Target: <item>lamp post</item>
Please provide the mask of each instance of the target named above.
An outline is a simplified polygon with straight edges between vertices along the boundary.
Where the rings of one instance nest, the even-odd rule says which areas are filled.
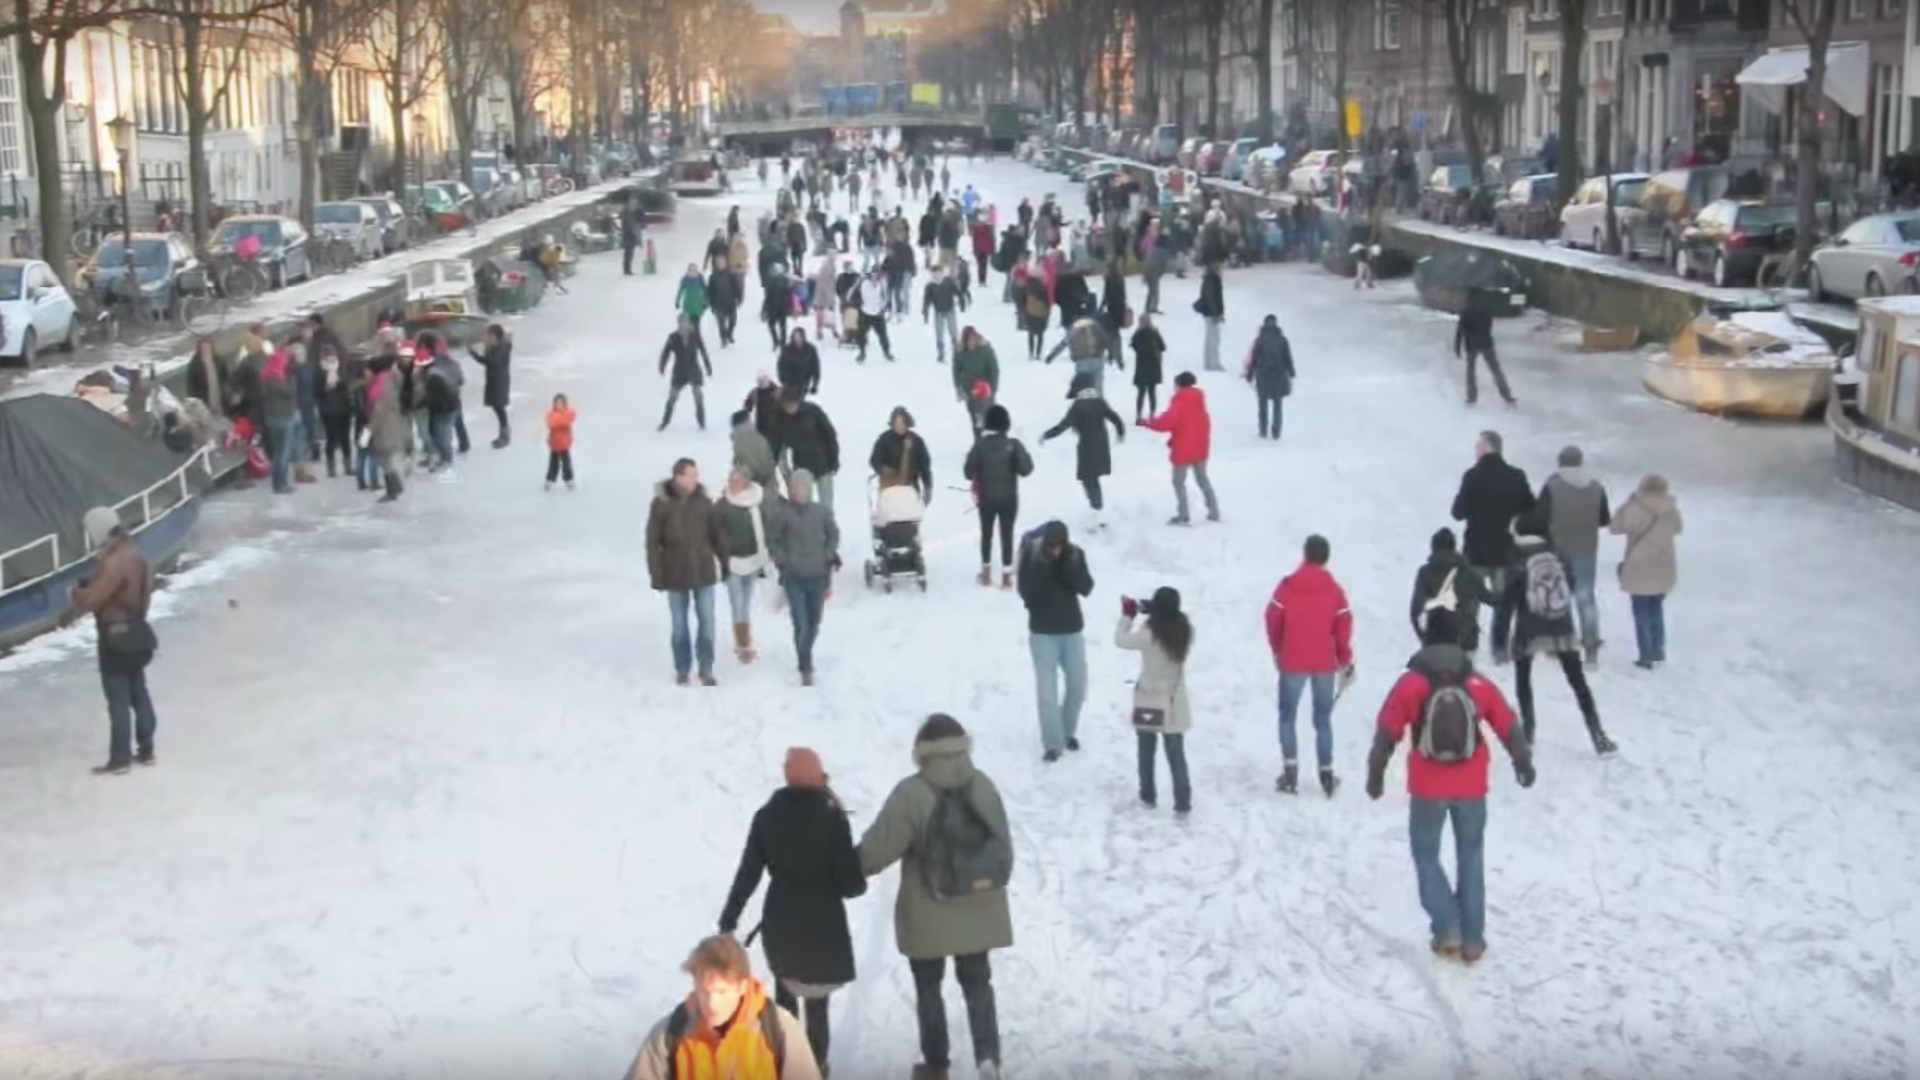
[[[420,178],[420,182],[424,185],[428,179],[425,157],[425,130],[427,119],[424,112],[416,111],[412,118],[416,160]]]
[[[119,204],[123,236],[124,287],[130,300],[137,295],[136,287],[130,203],[130,164],[134,141],[135,123],[124,114],[106,123],[111,144],[117,155],[120,186]]]

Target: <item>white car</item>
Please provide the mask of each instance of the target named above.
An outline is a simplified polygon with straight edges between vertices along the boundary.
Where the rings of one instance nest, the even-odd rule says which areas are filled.
[[[42,261],[25,259],[0,259],[0,359],[17,360],[29,368],[33,366],[40,350],[50,345],[71,351],[78,342],[75,302],[48,265]]]
[[[1288,190],[1294,194],[1315,195],[1324,195],[1333,193],[1338,172],[1336,162],[1339,152],[1331,150],[1317,150],[1307,153],[1289,175]]]
[[[1646,173],[1627,172],[1591,177],[1582,184],[1560,213],[1560,239],[1565,246],[1587,248],[1596,251],[1606,251],[1607,219],[1607,185],[1610,179],[1613,186],[1613,207],[1616,218],[1616,229],[1620,226],[1622,212],[1637,204],[1640,192],[1650,177]]]
[[[373,207],[358,201],[321,202],[314,207],[314,231],[321,239],[342,239],[350,244],[358,261],[368,261],[379,258],[384,254],[384,239],[380,219]]]

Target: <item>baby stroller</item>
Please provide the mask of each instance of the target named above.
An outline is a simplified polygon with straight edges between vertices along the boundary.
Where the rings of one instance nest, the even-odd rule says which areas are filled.
[[[909,485],[882,485],[877,476],[869,486],[869,503],[871,512],[873,554],[864,565],[864,580],[869,589],[878,581],[884,593],[892,593],[895,580],[916,581],[923,592],[927,589],[926,565],[919,532],[926,507],[917,490]]]

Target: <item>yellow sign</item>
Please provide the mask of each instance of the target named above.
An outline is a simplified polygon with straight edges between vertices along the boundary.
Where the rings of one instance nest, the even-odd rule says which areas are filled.
[[[939,84],[925,83],[915,83],[911,85],[910,100],[912,104],[939,107],[942,102],[942,88]]]
[[[1346,134],[1350,137],[1359,137],[1363,130],[1360,104],[1358,100],[1350,98],[1345,101],[1344,111]]]

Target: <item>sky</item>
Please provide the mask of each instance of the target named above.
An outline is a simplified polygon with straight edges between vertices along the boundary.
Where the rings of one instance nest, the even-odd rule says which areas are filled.
[[[834,32],[838,25],[837,12],[843,0],[755,0],[755,8],[764,13],[785,15],[801,32],[813,34]]]

